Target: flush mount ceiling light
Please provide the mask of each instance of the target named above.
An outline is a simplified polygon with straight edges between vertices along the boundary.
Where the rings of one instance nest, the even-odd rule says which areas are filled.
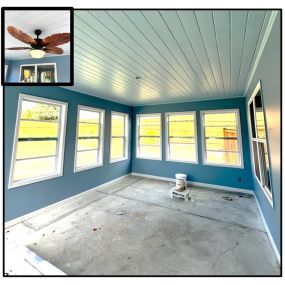
[[[42,58],[46,53],[53,54],[63,54],[64,50],[56,46],[61,45],[70,42],[70,33],[60,33],[51,35],[43,39],[39,38],[42,32],[40,29],[35,30],[36,38],[32,37],[20,30],[12,26],[8,26],[7,29],[10,35],[24,43],[30,45],[30,47],[18,47],[6,48],[6,50],[28,50],[32,58]]]
[[[43,58],[45,54],[45,51],[43,50],[37,49],[33,49],[29,51],[31,57],[37,59]]]

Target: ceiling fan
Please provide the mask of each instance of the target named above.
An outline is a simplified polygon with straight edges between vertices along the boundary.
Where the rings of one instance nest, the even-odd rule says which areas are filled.
[[[55,54],[63,54],[63,49],[56,46],[62,45],[70,41],[70,33],[59,33],[48,36],[43,39],[39,38],[42,32],[41,30],[37,29],[35,33],[37,37],[35,38],[12,26],[8,26],[7,31],[14,37],[22,42],[30,45],[30,47],[16,47],[6,48],[6,50],[28,50],[32,58],[42,58],[46,53]]]

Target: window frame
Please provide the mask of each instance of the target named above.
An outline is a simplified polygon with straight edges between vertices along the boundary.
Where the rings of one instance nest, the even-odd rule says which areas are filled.
[[[269,153],[269,148],[267,130],[266,117],[265,110],[263,102],[262,90],[261,85],[261,81],[259,80],[253,92],[248,101],[247,112],[247,116],[249,128],[249,135],[250,143],[251,157],[252,169],[254,169],[254,177],[258,183],[271,206],[274,207],[273,200],[273,187],[271,191],[268,189],[266,185],[262,185],[262,182],[264,178],[263,173],[263,171],[259,170],[260,176],[261,174],[260,181],[256,174],[256,168],[254,158],[255,160],[253,146],[253,142],[256,142],[258,148],[258,142],[265,143],[267,148],[268,154],[268,158],[270,174],[269,177],[271,186],[274,186],[272,185],[271,164],[271,159]],[[258,92],[262,93],[261,94],[262,105],[264,116],[264,122],[266,138],[262,139],[258,138],[258,134],[256,134],[256,138],[253,137],[252,132],[252,127],[250,113],[250,105],[254,100]],[[255,104],[253,104],[253,112],[255,128],[255,129],[257,133],[257,128],[256,111]],[[257,148],[257,153],[258,167],[260,168],[261,163],[260,162],[260,154]]]
[[[205,165],[223,167],[235,168],[244,169],[244,164],[243,153],[242,142],[241,123],[240,118],[239,109],[218,109],[214,110],[206,110],[200,111],[201,134],[202,144],[202,164]],[[211,163],[206,161],[206,146],[205,133],[204,118],[204,114],[218,114],[221,113],[236,113],[237,133],[237,142],[240,155],[240,165],[230,165],[219,163]]]
[[[169,112],[165,113],[165,145],[166,157],[166,161],[177,162],[181,163],[185,163],[198,164],[198,149],[197,132],[197,128],[196,111],[185,111],[181,112]],[[183,160],[171,159],[169,156],[170,145],[169,142],[169,132],[168,116],[170,115],[194,115],[194,134],[195,154],[195,160]]]
[[[103,166],[104,152],[104,139],[105,119],[105,110],[94,107],[87,106],[83,105],[78,105],[77,108],[77,117],[76,130],[75,145],[74,166],[74,173],[94,168]],[[101,148],[99,148],[98,153],[100,157],[100,162],[97,164],[87,165],[89,166],[78,167],[76,166],[77,158],[78,136],[79,124],[79,120],[80,110],[84,110],[93,112],[97,112],[101,113],[100,116],[101,121],[102,119],[102,123],[100,122],[101,127],[100,125],[99,142],[99,146],[101,146]]]
[[[28,66],[35,66],[35,70],[36,78],[37,80],[38,74],[37,67],[39,66],[48,65],[52,65],[54,66],[55,78],[55,82],[53,83],[58,83],[57,72],[57,64],[55,63],[37,63],[35,64],[24,64],[20,65],[19,79],[19,83],[23,83],[21,81],[21,76],[23,67]],[[37,82],[31,82],[34,83],[43,83],[41,82],[35,81]],[[51,83],[47,83],[49,84],[53,84],[52,81]],[[22,84],[26,84],[28,83],[24,83]]]
[[[68,103],[66,102],[36,96],[20,93],[19,95],[16,122],[15,126],[13,143],[12,154],[9,176],[8,189],[11,189],[22,186],[50,179],[63,176],[65,146],[65,144],[67,117]],[[26,99],[33,102],[39,103],[56,105],[60,106],[61,110],[61,119],[60,117],[61,124],[58,125],[60,133],[58,137],[57,151],[58,155],[57,164],[58,171],[51,174],[43,175],[33,178],[24,179],[18,182],[13,182],[14,172],[15,165],[18,147],[19,130],[21,117],[22,113],[22,103]]]
[[[129,158],[129,150],[128,152],[129,144],[129,134],[128,136],[129,130],[129,114],[127,113],[119,112],[115,111],[111,111],[111,117],[110,136],[110,149],[109,156],[110,154],[109,163],[113,163],[126,160]],[[114,115],[123,116],[124,118],[124,138],[123,136],[124,142],[124,157],[122,158],[111,159],[112,140],[112,116]]]
[[[156,160],[161,161],[162,161],[162,124],[162,114],[160,113],[146,113],[148,114],[142,113],[144,114],[136,114],[136,159]],[[160,157],[158,158],[154,158],[139,156],[138,153],[138,146],[139,130],[139,126],[138,121],[139,123],[139,117],[150,117],[153,116],[159,116],[160,118]]]

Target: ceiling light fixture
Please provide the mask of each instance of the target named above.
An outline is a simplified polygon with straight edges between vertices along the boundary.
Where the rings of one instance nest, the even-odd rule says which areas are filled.
[[[44,51],[40,49],[33,49],[29,51],[31,57],[37,59],[43,58],[45,54],[45,51]]]

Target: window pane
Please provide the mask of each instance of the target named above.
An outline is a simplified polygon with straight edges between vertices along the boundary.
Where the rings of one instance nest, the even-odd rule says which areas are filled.
[[[194,126],[194,121],[190,121],[192,122],[169,122],[169,135],[172,136],[187,136],[194,137],[195,133]]]
[[[159,125],[160,127],[160,116],[140,116],[139,119],[140,125]]]
[[[140,146],[138,155],[142,157],[151,158],[160,158],[160,146]]]
[[[263,183],[271,192],[270,177],[270,172],[268,155],[267,148],[266,144],[262,142],[258,142],[259,151],[260,157],[263,173],[262,172],[263,179]]]
[[[93,151],[89,151],[77,152],[77,156],[76,165],[77,168],[82,167],[94,165],[98,163],[98,151],[96,150],[91,150]]]
[[[56,150],[57,142],[55,141],[19,141],[17,147],[17,154],[16,159],[30,158],[35,157],[48,156],[52,155],[56,155]]]
[[[98,149],[99,144],[99,140],[97,139],[78,139],[77,151],[78,150],[83,150]]]
[[[235,165],[239,165],[240,163],[239,158],[239,154],[237,153],[232,153],[226,152],[228,153],[223,152],[207,151],[206,150],[207,162],[216,164]]]
[[[235,126],[229,128],[227,127],[206,127],[205,132],[206,137],[237,137],[237,131]]]
[[[258,152],[257,143],[256,141],[252,141],[253,145],[253,151],[254,161],[255,169],[255,173],[259,181],[261,182],[260,175],[259,163],[258,158]]]
[[[99,124],[80,123],[79,123],[79,127],[78,134],[79,137],[98,137],[99,135]]]
[[[206,139],[206,150],[232,151],[234,151],[238,152],[238,144],[237,139],[224,139],[208,138],[210,139]]]
[[[112,118],[112,136],[122,136],[126,135],[124,133],[125,117],[120,115],[114,115],[113,113]]]
[[[115,159],[122,158],[125,156],[124,151],[124,138],[112,138],[111,145],[111,159]]]
[[[56,171],[55,166],[55,162],[56,158],[54,157],[50,157],[48,158],[42,158],[26,160],[17,161],[15,162],[14,173],[14,177],[13,181],[15,182],[20,180],[32,178],[36,178],[40,176],[51,174]]]
[[[139,144],[142,145],[160,145],[160,138],[158,137],[159,138],[153,137],[140,137],[139,140]]]
[[[250,117],[251,125],[252,137],[255,138],[256,138],[256,130],[255,125],[254,110],[254,105],[253,107],[254,102],[252,102],[249,107]]]
[[[139,135],[142,136],[160,136],[160,126],[140,126],[139,131]]]
[[[229,113],[207,114],[209,113],[204,114],[204,125],[207,126],[224,126],[222,127],[236,126],[236,114],[234,111],[233,113]]]
[[[59,117],[60,107],[56,105],[50,104],[46,104],[35,102],[34,102],[23,100],[22,102],[22,106],[21,119],[37,120],[52,121],[58,121]]]
[[[183,144],[179,143],[181,144],[170,144],[169,149],[169,158],[174,160],[191,161],[195,161],[196,159],[196,152],[195,145],[193,144]]]
[[[47,122],[27,121],[20,121],[19,138],[56,138],[58,135],[58,123],[54,122]]]
[[[255,113],[256,118],[257,132],[258,138],[266,138],[265,132],[265,128],[264,113],[263,106],[262,102],[261,93],[259,90],[254,99],[255,104],[255,108],[256,114]]]
[[[181,121],[179,122],[184,121],[194,121],[194,115],[192,114],[186,114],[182,115],[179,114],[175,115],[169,115],[168,117],[170,122],[177,121],[177,122]]]
[[[81,108],[79,115],[79,121],[82,122],[93,123],[97,123],[97,124],[99,123],[100,113],[95,111],[82,110]]]

